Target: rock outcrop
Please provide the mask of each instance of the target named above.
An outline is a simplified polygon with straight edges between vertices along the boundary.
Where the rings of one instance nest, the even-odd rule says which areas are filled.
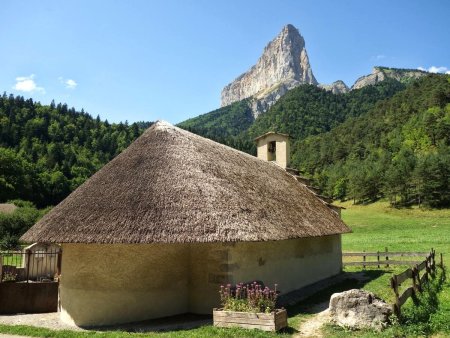
[[[313,74],[305,47],[305,42],[303,38],[295,27],[291,25],[287,25],[282,30],[280,34],[266,46],[262,55],[254,66],[248,71],[229,84],[222,90],[221,101],[221,106],[226,106],[232,103],[243,99],[253,97],[251,98],[253,112],[255,117],[264,112],[289,90],[301,84],[318,84]]]
[[[383,67],[374,67],[371,74],[363,76],[357,79],[350,90],[359,89],[369,85],[373,85],[382,81],[388,78],[392,78],[401,82],[407,82],[419,78],[428,74],[429,73],[419,70],[398,69]]]
[[[319,87],[324,89],[328,91],[330,91],[334,94],[344,94],[349,92],[350,91],[349,87],[341,80],[337,80],[339,81],[336,81],[331,84],[319,84]]]
[[[332,321],[338,325],[354,329],[371,328],[378,330],[380,330],[388,324],[390,315],[392,314],[392,307],[376,296],[373,293],[357,289],[353,289],[340,293],[336,293],[331,296],[329,308],[330,314]]]

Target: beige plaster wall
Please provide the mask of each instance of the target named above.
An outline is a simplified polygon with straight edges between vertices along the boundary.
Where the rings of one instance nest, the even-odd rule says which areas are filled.
[[[220,285],[257,280],[261,280],[272,287],[276,282],[282,292],[288,292],[338,273],[341,268],[341,246],[340,235],[324,237],[265,242],[172,244],[120,245],[63,244],[62,272],[60,288],[61,316],[64,321],[81,326],[104,325],[129,322],[161,317],[188,312],[211,314],[212,308],[220,306],[219,292]]]
[[[188,312],[188,289],[189,245],[185,244],[171,245],[154,244],[148,245],[107,245],[85,244],[63,244],[63,257],[60,289],[61,311],[61,317],[65,322],[74,323],[79,326],[104,325],[130,322]]]
[[[276,282],[283,293],[289,292],[331,276],[338,274],[341,270],[342,263],[340,235],[321,237],[265,242],[236,243],[229,253],[230,264],[236,267],[232,275],[233,283],[245,282],[257,279],[262,281],[268,286],[272,288]]]
[[[275,141],[276,143],[276,163],[283,168],[289,167],[290,155],[290,148],[289,139],[287,136],[275,134],[271,134],[262,138],[257,141],[257,157],[263,160],[269,160],[268,147],[268,143]]]
[[[226,244],[218,243],[208,243],[206,244],[198,243],[196,244],[191,244],[190,262],[189,297],[189,312],[203,314],[211,314],[214,307],[220,306],[219,286],[231,282],[231,275],[230,268],[228,263],[230,246]]]

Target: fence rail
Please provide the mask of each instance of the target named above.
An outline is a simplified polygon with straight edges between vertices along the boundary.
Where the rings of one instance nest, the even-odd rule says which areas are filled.
[[[429,277],[434,275],[436,268],[435,251],[433,248],[426,258],[426,259],[413,267],[406,270],[399,274],[393,275],[390,280],[392,288],[395,294],[396,301],[393,305],[394,313],[400,317],[402,305],[411,297],[415,295],[417,291],[422,292],[424,283],[428,281]],[[399,289],[402,283],[403,283],[409,279],[413,280],[411,286],[407,288],[400,294]],[[443,269],[443,257],[441,252],[440,257],[440,265]]]
[[[385,251],[369,252],[362,251],[362,252],[342,252],[343,260],[343,266],[363,266],[364,269],[367,266],[376,266],[380,268],[383,265],[387,267],[391,265],[408,265],[412,266],[421,263],[424,257],[426,257],[430,252],[389,252],[387,247]],[[344,259],[347,257],[362,257],[362,261],[348,261]],[[412,260],[391,259],[395,257],[414,257],[418,259]],[[376,260],[368,260],[368,258],[376,258]]]
[[[53,281],[60,275],[61,265],[61,255],[62,253],[60,249],[43,249],[40,247],[36,249],[28,249],[20,251],[0,251],[0,283],[5,282],[23,282],[46,281]]]

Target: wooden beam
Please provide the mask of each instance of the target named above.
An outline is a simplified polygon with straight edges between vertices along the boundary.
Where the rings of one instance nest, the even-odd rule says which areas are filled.
[[[402,306],[407,300],[410,297],[414,294],[414,289],[413,287],[409,287],[403,292],[401,296],[399,296],[399,305]]]

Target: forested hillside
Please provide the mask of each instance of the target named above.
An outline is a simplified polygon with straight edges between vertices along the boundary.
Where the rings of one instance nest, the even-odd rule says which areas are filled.
[[[268,112],[260,116],[248,130],[250,137],[254,138],[268,131],[276,131],[289,134],[295,140],[302,139],[310,135],[314,135],[328,131],[341,123],[347,118],[362,115],[372,108],[379,101],[390,97],[406,87],[402,84],[395,80],[388,79],[375,85],[352,91],[346,94],[334,94],[330,92],[313,85],[303,85],[291,90],[280,99],[277,102]]]
[[[243,100],[227,106],[185,121],[178,124],[178,127],[185,129],[194,133],[211,139],[217,142],[231,146],[231,147],[245,151],[249,153],[255,153],[256,149],[254,143],[247,135],[243,134],[254,122],[249,100]]]
[[[380,100],[388,98],[406,87],[396,80],[388,79],[376,85],[367,87],[342,95],[337,95],[312,85],[302,85],[289,91],[267,112],[261,115],[254,121],[249,100],[244,100],[188,120],[177,125],[182,128],[224,144],[255,155],[256,149],[252,139],[270,130],[289,134],[296,140],[328,131],[344,121],[347,117],[356,116],[363,114],[373,107]]]
[[[62,104],[41,105],[30,99],[26,100],[20,96],[15,97],[4,93],[0,98],[0,202],[18,198],[31,201],[40,207],[57,204],[72,191],[136,139],[149,124],[145,123],[135,123],[129,126],[127,123],[111,124],[106,121],[101,121],[99,117],[95,119],[83,111],[79,112]]]
[[[438,75],[430,75],[414,82],[403,91],[386,100],[378,102],[367,114],[347,120],[327,133],[301,140],[294,145],[292,155],[293,165],[310,174],[327,194],[339,199],[352,198],[361,202],[374,200],[383,196],[389,197],[393,203],[407,204],[414,203],[424,203],[433,207],[450,206],[450,76]]]

